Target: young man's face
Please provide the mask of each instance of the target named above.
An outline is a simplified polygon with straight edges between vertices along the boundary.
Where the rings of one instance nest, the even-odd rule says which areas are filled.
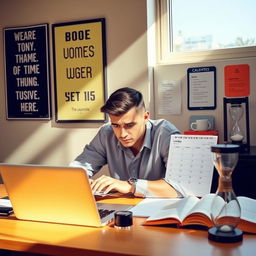
[[[146,123],[149,118],[149,112],[145,111],[144,108],[138,110],[136,107],[134,107],[124,114],[119,116],[109,115],[111,122],[113,130],[117,138],[124,147],[130,147],[139,151],[143,143],[146,129]]]

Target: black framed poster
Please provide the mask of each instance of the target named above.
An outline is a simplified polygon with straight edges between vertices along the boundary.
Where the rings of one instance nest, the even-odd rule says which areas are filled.
[[[57,24],[52,24],[54,57],[55,89],[55,98],[56,120],[58,122],[102,122],[106,121],[106,115],[100,111],[100,107],[105,103],[105,85],[106,51],[105,18]]]
[[[7,28],[4,29],[4,43],[5,65],[6,102],[7,119],[50,119],[51,115],[50,92],[49,88],[50,86],[49,73],[48,24],[40,24],[31,26]]]
[[[207,67],[198,67],[188,68],[187,73],[188,96],[188,110],[210,110],[216,108],[216,67],[212,66]]]

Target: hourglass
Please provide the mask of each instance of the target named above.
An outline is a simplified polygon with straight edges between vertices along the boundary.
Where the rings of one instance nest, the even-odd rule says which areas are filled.
[[[218,242],[228,243],[233,242],[240,242],[243,238],[243,233],[240,229],[236,228],[239,223],[241,214],[241,210],[240,205],[235,194],[233,190],[232,183],[232,173],[238,161],[239,145],[229,144],[219,144],[210,148],[213,153],[213,161],[219,175],[219,179],[218,188],[211,207],[211,216],[214,224],[213,228],[209,229],[208,234],[208,238],[213,241]]]
[[[244,112],[241,104],[231,104],[231,106],[229,109],[230,115],[232,119],[233,123],[233,125],[230,132],[230,138],[233,144],[234,143],[238,143],[238,144],[242,143],[244,136],[242,131],[240,127],[239,126],[239,121],[243,115]]]
[[[240,145],[240,152],[250,152],[250,138],[249,105],[249,101],[247,96],[243,98],[223,98],[223,107],[224,113],[223,111],[224,125],[224,141],[229,143],[236,144]]]

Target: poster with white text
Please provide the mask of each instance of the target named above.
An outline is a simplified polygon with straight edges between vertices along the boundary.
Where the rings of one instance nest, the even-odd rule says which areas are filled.
[[[7,119],[51,119],[50,96],[49,68],[48,31],[48,24],[40,24],[42,25],[29,26],[25,27],[7,28],[4,29],[4,43],[5,65],[6,99],[6,103]]]

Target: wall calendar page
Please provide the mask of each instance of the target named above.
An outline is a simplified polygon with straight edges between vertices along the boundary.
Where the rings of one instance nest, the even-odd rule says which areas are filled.
[[[170,140],[169,157],[168,157],[166,174],[165,178],[172,181],[176,186],[176,188],[186,191],[186,194],[192,194],[199,197],[204,195],[210,192],[211,186],[214,167],[211,149],[211,145],[212,146],[217,144],[217,136],[199,135],[172,135]]]

